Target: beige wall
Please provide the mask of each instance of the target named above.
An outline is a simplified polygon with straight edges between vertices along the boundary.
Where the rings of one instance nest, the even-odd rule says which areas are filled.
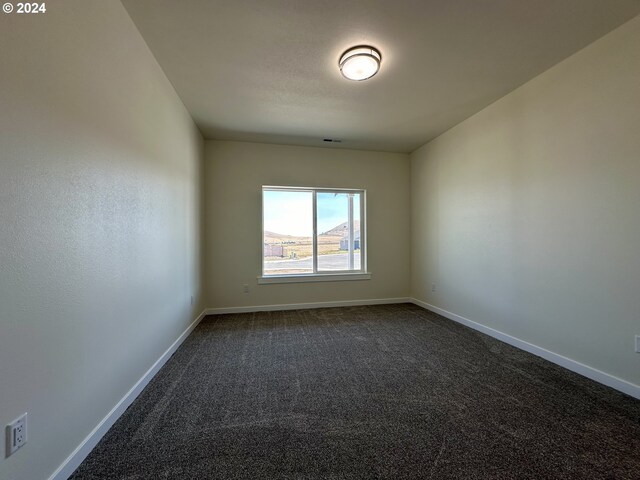
[[[412,296],[421,300],[640,386],[640,354],[634,352],[634,335],[640,334],[640,17],[636,18],[411,154],[412,195]],[[431,283],[436,283],[436,293],[431,292]]]
[[[213,308],[406,297],[409,291],[409,155],[339,149],[288,146],[218,141],[207,141],[205,148],[205,234],[207,250],[206,270],[208,306]],[[256,279],[261,273],[261,185],[362,188],[367,190],[368,265],[373,279],[361,281],[258,285]],[[243,293],[242,284],[250,284],[250,294]]]
[[[81,0],[48,2],[46,15],[0,15],[2,43],[0,50],[0,325],[0,479],[39,480],[48,478],[195,318],[205,303],[201,301],[199,221],[202,137],[119,1]],[[29,413],[29,442],[9,459],[4,459],[4,426],[25,411]]]

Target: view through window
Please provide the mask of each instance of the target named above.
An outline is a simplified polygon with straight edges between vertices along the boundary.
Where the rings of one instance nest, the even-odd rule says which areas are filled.
[[[364,190],[301,188],[263,187],[263,275],[319,274],[359,272],[364,271],[364,257],[365,240],[362,228],[364,215]]]

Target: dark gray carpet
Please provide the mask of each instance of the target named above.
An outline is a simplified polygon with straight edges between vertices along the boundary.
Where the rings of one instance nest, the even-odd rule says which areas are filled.
[[[227,315],[206,318],[79,467],[71,479],[367,479],[371,478],[494,479],[640,479],[640,402],[411,304],[378,306]]]

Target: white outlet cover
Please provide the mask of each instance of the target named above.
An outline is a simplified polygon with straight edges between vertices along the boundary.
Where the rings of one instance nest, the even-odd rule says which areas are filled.
[[[640,353],[640,335],[636,335],[635,338],[635,351],[636,353]]]
[[[24,414],[6,426],[6,456],[8,457],[14,453],[20,448],[26,444],[28,439],[27,434],[27,413]]]

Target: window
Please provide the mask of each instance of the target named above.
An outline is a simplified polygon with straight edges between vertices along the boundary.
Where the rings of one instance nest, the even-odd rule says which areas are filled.
[[[264,186],[262,191],[263,201],[263,270],[261,279],[287,277],[294,281],[304,281],[305,277],[311,277],[314,281],[338,279],[357,279],[370,278],[366,272],[365,237],[365,190]],[[273,283],[268,280],[261,283]]]

